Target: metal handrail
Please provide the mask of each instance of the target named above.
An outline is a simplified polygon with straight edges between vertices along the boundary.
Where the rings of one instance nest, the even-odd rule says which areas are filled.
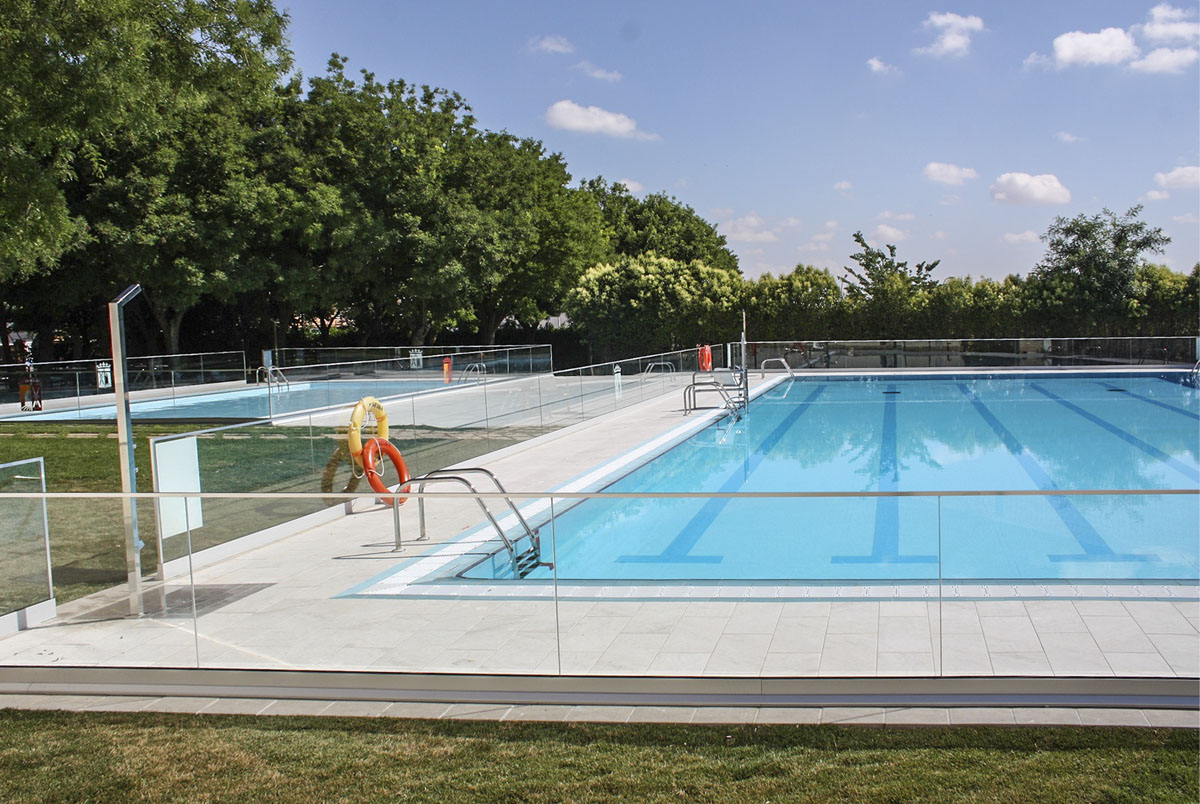
[[[1200,387],[1200,360],[1198,360],[1189,373],[1190,382],[1193,387]]]
[[[463,475],[472,474],[483,475],[492,481],[499,493],[507,495],[508,493],[494,473],[481,467],[463,467],[465,468],[433,470],[404,484],[405,487],[416,485],[418,494],[422,493],[428,483],[451,482],[466,486],[472,493],[478,494],[477,490]],[[519,558],[513,541],[509,539],[493,515],[480,497],[474,498],[506,548],[515,569]],[[532,529],[519,510],[508,496],[502,497],[522,527],[533,548],[540,561],[540,538],[536,530]],[[419,540],[423,541],[428,539],[425,512],[425,497],[418,497],[419,527]]]
[[[777,363],[785,368],[789,376],[794,379],[795,375],[791,367],[784,358],[768,358],[760,363],[761,376],[765,377],[767,365]]]
[[[269,386],[273,381],[277,383],[281,381],[290,389],[290,382],[286,376],[278,366],[260,366],[256,371],[255,380],[256,384],[261,382],[265,376],[266,382]]]
[[[648,364],[643,373],[647,374],[652,373],[652,369],[659,366],[667,367],[668,371],[663,373],[675,373],[677,370],[674,364],[668,361],[657,361]]]
[[[481,362],[475,362],[466,365],[461,372],[458,381],[465,382],[473,373],[478,374],[480,379],[484,379],[484,375],[486,375],[486,364]]]

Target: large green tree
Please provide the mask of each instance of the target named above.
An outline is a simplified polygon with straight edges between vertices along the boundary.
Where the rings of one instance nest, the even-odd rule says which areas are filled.
[[[732,339],[739,330],[744,283],[738,271],[708,266],[698,261],[684,263],[650,254],[635,257],[622,257],[613,262],[595,266],[587,271],[568,299],[567,310],[573,326],[579,328],[592,346],[595,359],[610,359],[690,347],[695,345]]]
[[[1120,334],[1131,311],[1136,289],[1137,270],[1145,253],[1160,253],[1171,240],[1160,229],[1138,219],[1143,207],[1136,206],[1119,216],[1107,208],[1094,215],[1081,214],[1071,218],[1057,217],[1042,237],[1047,246],[1046,254],[1030,274],[1031,303],[1034,314],[1043,321],[1050,335]]]
[[[941,261],[922,262],[910,267],[907,262],[896,260],[896,245],[887,244],[886,251],[869,245],[861,232],[855,232],[853,238],[862,251],[850,255],[859,269],[845,267],[847,277],[842,278],[849,310],[855,321],[857,338],[904,338],[917,336],[921,329],[921,318],[930,292],[937,284],[931,273]]]
[[[279,64],[286,56],[282,46],[285,18],[266,0],[9,0],[0,15],[0,59],[5,75],[0,84],[0,281],[50,266],[66,249],[89,237],[87,221],[71,211],[64,188],[84,167],[97,174],[106,168],[105,148],[117,137],[141,137],[159,129],[163,120],[196,103],[206,90],[189,79],[215,64],[252,70],[265,63]]]
[[[661,257],[686,263],[696,260],[713,267],[728,270],[738,270],[738,259],[727,246],[726,238],[718,232],[716,227],[698,215],[691,207],[664,193],[651,193],[641,200],[631,195],[627,187],[619,182],[610,184],[601,176],[585,182],[583,187],[595,197],[601,209],[611,240],[611,256],[635,256],[652,252]]]

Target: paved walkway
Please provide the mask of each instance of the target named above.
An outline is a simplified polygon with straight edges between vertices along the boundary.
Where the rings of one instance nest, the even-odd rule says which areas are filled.
[[[336,716],[507,721],[801,725],[831,724],[882,727],[949,726],[1107,726],[1200,728],[1200,712],[1193,710],[1019,707],[959,708],[920,707],[870,708],[842,707],[728,707],[503,705],[381,701],[171,697],[0,695],[0,708],[102,712],[163,712],[212,715]]]

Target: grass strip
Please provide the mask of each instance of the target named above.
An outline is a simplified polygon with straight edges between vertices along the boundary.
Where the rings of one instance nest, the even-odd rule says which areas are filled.
[[[270,802],[328,804],[332,802],[674,802],[683,801],[756,802],[914,801],[929,802],[1195,802],[1198,797],[1195,730],[1096,728],[1005,728],[875,729],[826,726],[716,726],[556,724],[349,718],[214,716],[0,710],[0,800],[14,802]]]

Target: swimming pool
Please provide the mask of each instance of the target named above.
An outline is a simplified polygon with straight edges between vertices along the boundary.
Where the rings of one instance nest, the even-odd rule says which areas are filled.
[[[257,385],[235,390],[188,395],[131,402],[131,414],[134,419],[148,419],[243,420],[264,418],[341,404],[352,404],[364,396],[382,397],[400,395],[447,387],[441,380],[382,380],[334,380],[301,382],[288,385]],[[20,414],[6,418],[15,421],[112,420],[116,417],[114,404]]]
[[[780,383],[755,399],[740,422],[726,416],[605,486],[605,492],[831,492],[1196,489],[1200,482],[1200,395],[1180,382],[1183,374],[1104,373],[1085,374],[957,375],[798,378]],[[1200,516],[1195,495],[1111,496],[1022,496],[584,500],[542,527],[543,542],[553,540],[555,569],[540,567],[528,578],[589,581],[772,581],[1068,579],[1150,579],[1194,582],[1200,569],[1197,544]],[[463,579],[511,578],[507,555],[501,550],[460,573]]]

